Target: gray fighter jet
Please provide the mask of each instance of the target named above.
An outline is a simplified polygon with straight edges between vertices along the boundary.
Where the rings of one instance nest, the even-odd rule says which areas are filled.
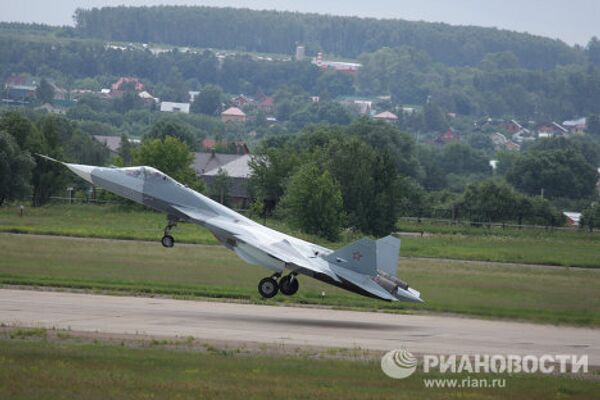
[[[271,298],[280,292],[285,295],[294,295],[299,289],[298,275],[302,274],[365,296],[391,301],[421,302],[420,293],[396,277],[396,272],[401,240],[391,236],[376,240],[363,238],[336,251],[287,235],[264,226],[185,186],[155,168],[145,166],[121,168],[100,167],[60,162],[49,157],[41,155],[45,159],[62,164],[83,179],[108,191],[167,214],[167,222],[161,244],[169,249],[176,243],[170,232],[179,221],[196,223],[211,231],[222,244],[248,263],[261,266],[273,271],[272,275],[261,280],[258,286],[259,293],[265,298]]]

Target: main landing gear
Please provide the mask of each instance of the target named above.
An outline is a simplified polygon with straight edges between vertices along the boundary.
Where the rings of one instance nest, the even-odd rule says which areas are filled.
[[[171,248],[174,247],[175,243],[175,239],[170,234],[171,230],[175,227],[177,223],[176,219],[170,216],[169,215],[167,225],[164,230],[164,235],[161,240],[162,245],[167,248]]]
[[[270,277],[263,278],[259,283],[258,290],[262,297],[268,299],[274,297],[280,290],[282,294],[290,296],[295,294],[299,288],[299,282],[294,272],[279,279],[279,283],[276,279],[281,275],[277,274]]]

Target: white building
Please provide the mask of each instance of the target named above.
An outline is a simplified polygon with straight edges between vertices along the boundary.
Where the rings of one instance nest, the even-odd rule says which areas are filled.
[[[165,112],[180,113],[189,114],[190,110],[190,103],[184,103],[166,102],[162,101],[160,105],[160,110],[161,112]]]

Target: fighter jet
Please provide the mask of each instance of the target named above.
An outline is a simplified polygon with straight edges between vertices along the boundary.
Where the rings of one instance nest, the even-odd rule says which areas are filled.
[[[258,291],[263,298],[273,298],[279,291],[284,295],[294,295],[299,289],[298,275],[304,275],[365,296],[390,301],[422,302],[419,292],[397,277],[396,273],[401,241],[391,235],[378,240],[363,238],[335,251],[279,232],[262,225],[240,214],[178,182],[155,168],[146,166],[120,168],[112,167],[100,167],[62,162],[40,155],[47,160],[60,163],[86,181],[108,191],[166,214],[167,222],[161,242],[164,247],[171,248],[176,244],[171,232],[178,222],[189,222],[198,224],[211,231],[222,244],[248,263],[264,267],[272,271],[272,275],[261,280],[258,285]]]

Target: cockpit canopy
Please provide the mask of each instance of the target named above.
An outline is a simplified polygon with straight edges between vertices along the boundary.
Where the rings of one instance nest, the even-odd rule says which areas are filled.
[[[160,171],[152,167],[144,166],[137,167],[132,167],[120,168],[128,176],[148,181],[163,182],[174,182],[174,180]]]

